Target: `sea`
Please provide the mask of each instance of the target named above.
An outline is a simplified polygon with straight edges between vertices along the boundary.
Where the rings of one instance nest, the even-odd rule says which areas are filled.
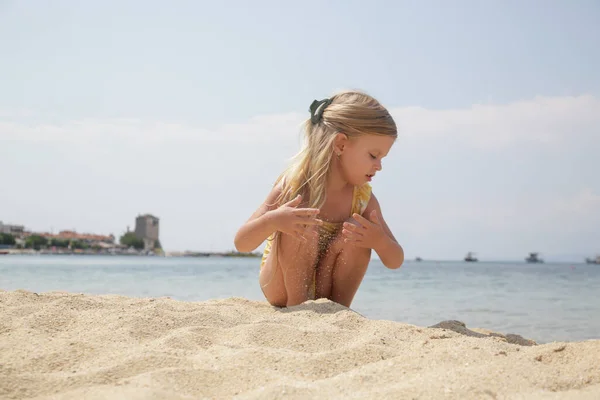
[[[367,318],[389,320],[421,326],[430,326],[444,320],[456,320],[464,322],[467,327],[483,328],[506,334],[515,333],[539,343],[600,339],[600,265],[569,263],[528,264],[524,262],[498,262],[408,261],[398,270],[388,270],[379,260],[373,259],[350,308]],[[265,301],[258,283],[259,258],[204,257],[170,257],[51,255],[2,255],[0,259],[0,289],[9,291],[20,289],[37,292],[63,291],[90,294],[115,294],[136,297],[169,297],[173,299],[192,302],[237,297],[260,301]]]

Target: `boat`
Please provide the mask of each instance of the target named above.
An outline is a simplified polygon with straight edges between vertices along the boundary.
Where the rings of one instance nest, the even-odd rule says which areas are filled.
[[[534,252],[533,253],[529,253],[529,256],[525,258],[525,261],[529,263],[544,263],[544,261],[538,257],[538,254],[540,253]]]
[[[9,254],[9,251],[7,250],[0,250],[0,255],[5,255]]]
[[[479,260],[475,257],[473,252],[468,252],[464,259],[464,261],[469,262],[476,262]]]
[[[589,264],[600,264],[600,255],[597,255],[595,259],[591,258],[586,258],[586,263]]]
[[[422,258],[417,256],[415,259],[416,262],[418,262],[422,261]]]

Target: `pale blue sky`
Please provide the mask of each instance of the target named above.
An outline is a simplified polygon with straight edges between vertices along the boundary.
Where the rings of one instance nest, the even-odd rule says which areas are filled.
[[[600,136],[600,2],[582,1],[453,1],[348,1],[256,2],[132,1],[76,2],[0,1],[0,182],[0,221],[22,224],[34,230],[71,229],[119,235],[139,211],[153,213],[161,217],[161,235],[166,249],[230,250],[235,230],[262,200],[281,167],[297,148],[297,124],[306,116],[309,103],[343,87],[367,90],[392,110],[400,129],[400,138],[373,189],[384,206],[384,214],[410,257],[459,258],[472,249],[483,259],[522,259],[528,251],[540,251],[547,259],[578,258],[600,252]],[[265,151],[264,143],[272,144],[275,150]],[[145,172],[135,167],[145,161]],[[250,190],[240,186],[252,181]]]

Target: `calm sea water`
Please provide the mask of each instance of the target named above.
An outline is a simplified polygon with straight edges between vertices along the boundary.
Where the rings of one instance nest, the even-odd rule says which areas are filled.
[[[378,260],[373,260],[352,305],[354,310],[371,319],[386,319],[424,326],[428,326],[447,319],[464,321],[468,327],[480,327],[504,333],[516,333],[541,343],[555,341],[576,341],[600,338],[600,266],[581,264],[532,264],[518,263],[406,262],[400,270],[387,270]],[[137,297],[167,297],[187,301],[200,301],[217,298],[242,297],[253,300],[264,300],[258,284],[258,259],[234,258],[173,258],[151,257],[77,256],[22,256],[0,255],[0,289],[9,290],[23,289],[36,292],[63,291],[93,294],[118,294]]]

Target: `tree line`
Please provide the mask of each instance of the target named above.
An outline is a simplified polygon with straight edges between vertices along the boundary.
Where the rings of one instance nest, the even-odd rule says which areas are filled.
[[[0,233],[0,245],[7,245],[14,246],[16,243],[15,237],[11,234],[5,233]]]
[[[101,248],[96,245],[90,245],[84,241],[64,239],[50,238],[48,239],[39,235],[31,235],[26,238],[24,246],[26,248],[31,248],[38,250],[43,247],[69,248],[85,250],[91,248],[97,250]],[[120,237],[120,244],[140,250],[144,249],[144,240],[137,238],[133,232],[128,232]],[[0,245],[16,246],[16,239],[13,234],[0,233]],[[161,249],[160,242],[156,240],[155,249]]]

